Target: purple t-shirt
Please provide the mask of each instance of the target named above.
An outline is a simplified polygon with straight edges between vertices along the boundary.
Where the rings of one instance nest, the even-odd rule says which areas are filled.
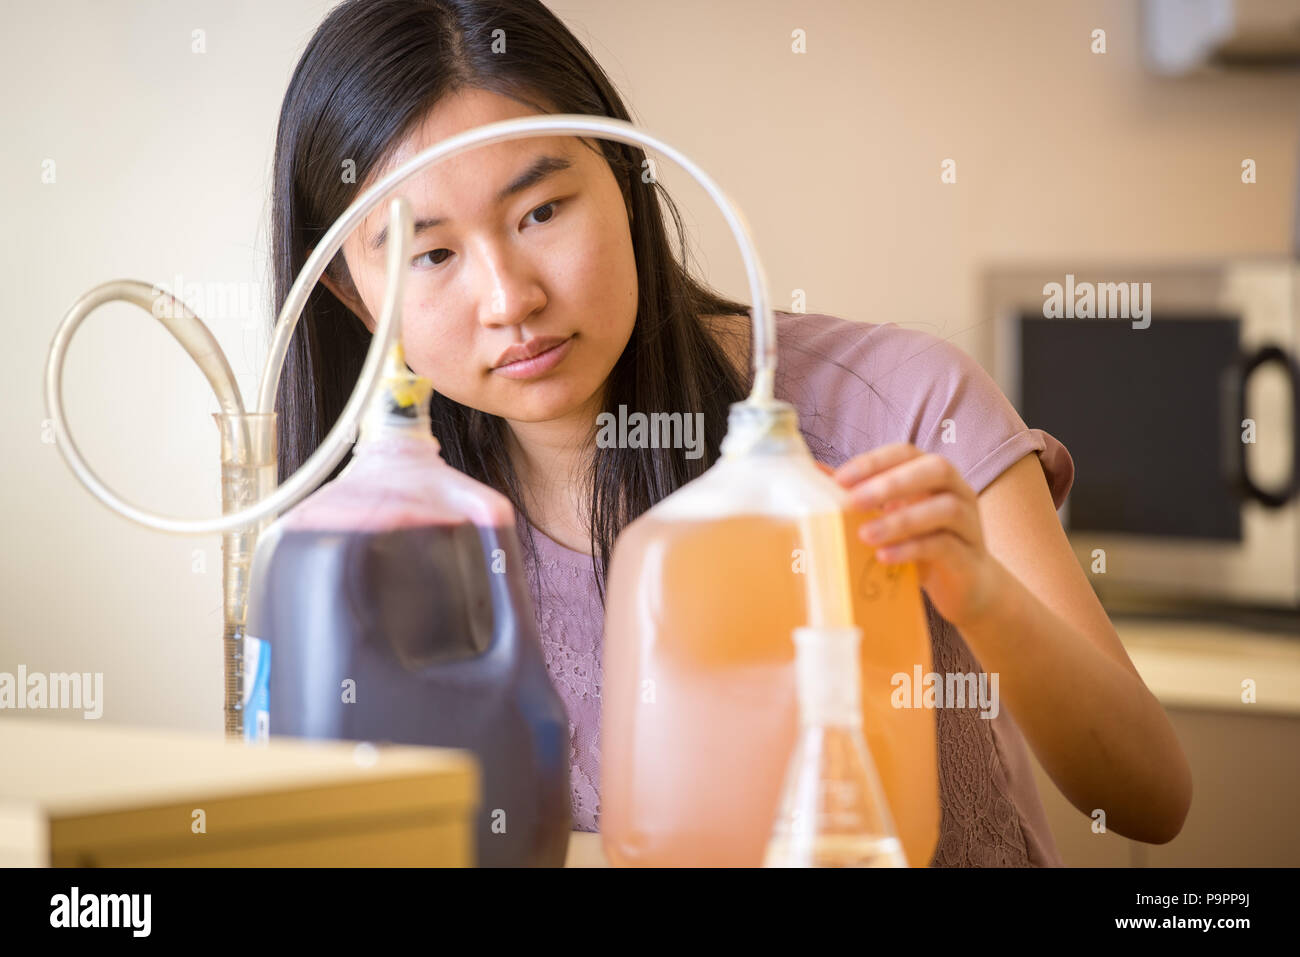
[[[1024,455],[1037,452],[1057,509],[1065,502],[1075,470],[1067,449],[1047,432],[1028,428],[982,366],[956,346],[925,332],[822,315],[776,313],[778,356],[775,395],[797,407],[801,430],[813,456],[832,467],[884,443],[907,442],[950,459],[977,494]],[[933,866],[1057,866],[1061,863],[1038,796],[1024,739],[1005,705],[994,719],[981,718],[976,708],[936,708],[942,819]],[[600,741],[603,617],[590,556],[566,548],[532,528],[539,561],[526,558],[546,664],[569,715],[572,809],[575,826],[582,831],[599,830]],[[982,671],[959,632],[925,600],[936,673]]]

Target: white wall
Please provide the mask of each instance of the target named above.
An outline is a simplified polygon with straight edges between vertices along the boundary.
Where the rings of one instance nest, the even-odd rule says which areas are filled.
[[[1294,192],[1300,79],[1294,74],[1171,81],[1148,78],[1138,64],[1137,4],[1122,0],[1094,3],[818,2],[566,0],[551,5],[590,47],[629,100],[634,117],[708,168],[743,209],[755,233],[778,307],[803,288],[809,310],[912,325],[948,336],[986,360],[975,283],[982,262],[1028,258],[1167,261],[1288,252]],[[7,2],[0,44],[1,263],[9,337],[0,355],[4,389],[0,670],[104,672],[106,721],[220,729],[220,555],[218,537],[172,538],[138,528],[93,501],[43,436],[43,365],[54,328],[80,293],[109,278],[245,284],[251,308],[206,316],[251,397],[264,343],[269,171],[279,104],[297,56],[330,4],[321,0],[215,2]],[[67,368],[70,423],[94,469],[130,498],[176,514],[211,514],[218,509],[216,406],[200,376],[155,320],[129,306],[96,312],[76,339]],[[699,230],[698,258],[709,278],[731,295],[746,297],[738,256],[716,211],[674,169],[660,171]],[[1258,162],[1258,184],[1242,186],[1238,169],[1246,156]],[[950,156],[958,163],[958,184],[940,184],[939,163]],[[1089,34],[1106,28],[1109,53],[1090,54]],[[790,53],[791,30],[806,30],[808,53]],[[206,31],[206,54],[191,53],[193,29]],[[40,181],[46,159],[56,161],[56,182]]]

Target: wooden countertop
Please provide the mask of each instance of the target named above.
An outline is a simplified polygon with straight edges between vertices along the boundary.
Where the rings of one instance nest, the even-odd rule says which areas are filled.
[[[1112,617],[1112,621],[1137,670],[1154,695],[1167,707],[1192,708],[1300,715],[1300,635],[1292,636],[1210,621]],[[1254,682],[1254,702],[1244,701],[1243,681]]]

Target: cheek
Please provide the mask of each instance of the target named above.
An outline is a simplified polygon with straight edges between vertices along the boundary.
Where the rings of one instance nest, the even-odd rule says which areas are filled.
[[[590,230],[585,231],[576,249],[560,260],[572,264],[562,275],[567,298],[574,302],[583,304],[584,331],[589,338],[610,342],[621,348],[630,335],[635,318],[637,298],[637,279],[635,259],[630,235],[625,221],[608,220],[594,223]]]
[[[454,398],[466,393],[479,371],[473,350],[475,333],[472,322],[468,326],[443,316],[432,315],[430,310],[416,306],[407,312],[411,318],[404,323],[403,344],[408,365],[418,374],[430,380],[436,390]]]

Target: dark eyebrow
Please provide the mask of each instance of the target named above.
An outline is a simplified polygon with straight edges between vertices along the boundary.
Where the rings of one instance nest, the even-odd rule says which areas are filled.
[[[494,203],[499,206],[513,196],[531,187],[552,174],[572,168],[571,160],[560,157],[547,155],[537,157],[527,169],[519,175],[498,193]],[[446,219],[439,217],[417,219],[414,223],[414,234],[418,236],[422,232],[444,224]],[[386,242],[387,226],[385,225],[370,242],[369,247],[372,251],[381,250]]]

